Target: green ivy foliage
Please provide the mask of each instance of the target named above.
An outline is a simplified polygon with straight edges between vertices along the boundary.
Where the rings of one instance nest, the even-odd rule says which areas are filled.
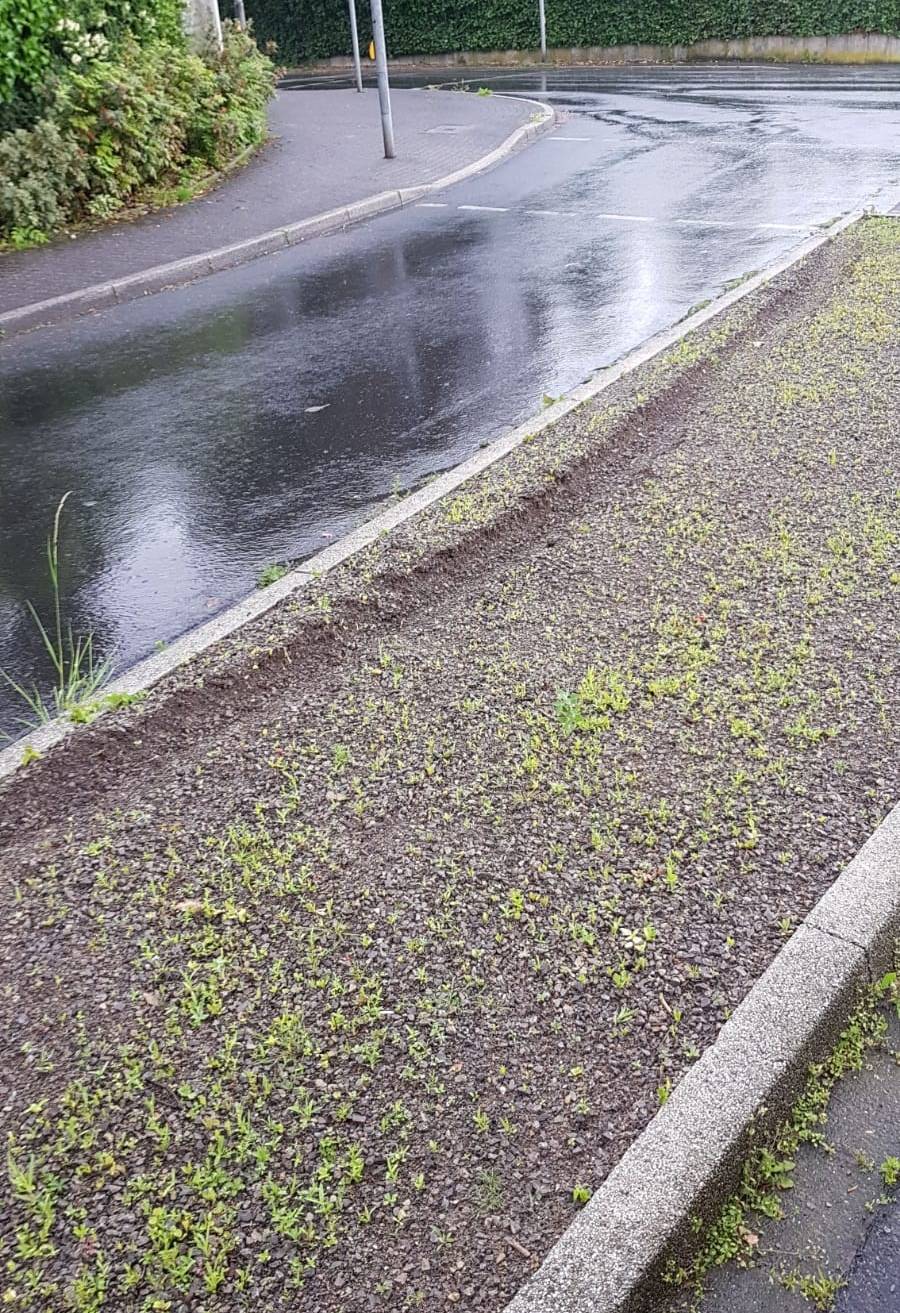
[[[547,42],[554,47],[649,43],[671,45],[714,39],[777,35],[798,36],[827,35],[861,31],[900,35],[900,0],[603,0],[547,0]],[[390,54],[398,55],[433,54],[464,50],[531,49],[538,45],[538,0],[384,0]],[[260,38],[277,42],[281,63],[350,53],[349,27],[345,0],[246,0]],[[357,5],[361,39],[367,44],[370,34],[369,10],[364,0]]]

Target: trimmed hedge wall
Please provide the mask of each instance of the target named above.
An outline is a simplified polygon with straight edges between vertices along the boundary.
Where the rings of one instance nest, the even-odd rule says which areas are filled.
[[[702,40],[765,36],[821,36],[863,31],[900,36],[900,0],[547,0],[547,37],[549,46],[601,46],[637,43],[686,44]],[[395,55],[434,54],[465,50],[532,49],[538,44],[537,0],[384,0],[390,54]],[[246,0],[259,40],[275,40],[282,64],[351,52],[346,0]],[[366,0],[357,0],[361,44],[367,44],[371,28]]]

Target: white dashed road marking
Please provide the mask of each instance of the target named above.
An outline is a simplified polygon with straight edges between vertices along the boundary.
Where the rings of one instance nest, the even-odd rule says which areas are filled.
[[[563,211],[525,208],[519,212],[531,216],[553,218],[591,218],[617,222],[733,229],[756,231],[766,230],[803,233],[812,231],[817,225],[815,221],[803,223],[754,222],[750,220],[731,220],[708,218],[646,216],[608,212],[585,212],[581,215],[576,211]],[[493,214],[511,213],[512,207],[469,204],[461,204],[454,207],[459,211]],[[417,208],[451,208],[448,203],[418,202]]]
[[[676,218],[668,221],[676,224],[683,225],[747,229],[773,229],[789,231],[807,231],[814,225],[810,224],[751,223],[745,220],[731,220]],[[659,220],[659,222],[666,222],[666,220]]]

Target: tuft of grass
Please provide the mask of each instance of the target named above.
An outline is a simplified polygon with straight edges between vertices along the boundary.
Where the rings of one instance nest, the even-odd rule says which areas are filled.
[[[505,1205],[505,1195],[501,1178],[497,1172],[493,1170],[483,1168],[478,1171],[476,1187],[476,1204],[479,1211],[482,1215],[489,1215],[501,1212]]]
[[[44,623],[33,603],[27,599],[26,608],[35,625],[54,672],[54,685],[49,703],[35,683],[29,686],[15,680],[7,671],[0,669],[0,676],[26,706],[30,715],[20,723],[28,729],[47,722],[55,716],[75,713],[95,702],[110,675],[111,659],[99,657],[95,650],[92,630],[76,637],[70,621],[63,621],[60,585],[60,525],[63,509],[71,493],[67,491],[57,505],[52,530],[46,542],[46,557],[52,597],[52,616],[48,624]]]

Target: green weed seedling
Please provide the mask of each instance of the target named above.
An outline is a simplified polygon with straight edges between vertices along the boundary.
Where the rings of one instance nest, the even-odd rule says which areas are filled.
[[[282,564],[277,563],[273,563],[264,567],[259,573],[257,577],[257,587],[261,589],[267,588],[285,576],[288,572],[288,567]]]

